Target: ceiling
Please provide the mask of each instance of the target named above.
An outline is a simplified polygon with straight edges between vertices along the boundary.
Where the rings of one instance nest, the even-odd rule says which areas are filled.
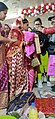
[[[43,3],[50,3],[55,1],[55,0],[0,0],[0,2],[4,2],[7,6],[9,8],[8,11],[7,18],[10,17],[8,18],[13,17],[16,15],[19,15],[21,12],[22,8],[27,8],[31,6],[35,6],[40,4]]]

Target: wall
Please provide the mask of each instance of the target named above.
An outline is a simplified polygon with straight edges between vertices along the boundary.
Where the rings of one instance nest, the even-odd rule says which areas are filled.
[[[43,26],[48,27],[50,27],[50,22],[48,21],[48,17],[52,15],[54,13],[46,13],[42,15],[37,15],[36,17],[32,17],[28,18],[30,22],[30,24],[33,28],[33,23],[34,19],[37,19],[35,18],[40,17],[42,21]]]
[[[46,13],[42,15],[38,15],[35,17],[27,17],[27,18],[29,21],[31,27],[33,28],[33,23],[34,19],[37,19],[35,18],[40,17],[42,21],[43,25],[43,26],[48,27],[50,26],[50,22],[48,21],[48,17],[52,15],[53,14],[55,13]],[[12,24],[15,23],[16,18],[12,19],[9,19],[4,21],[4,23]]]

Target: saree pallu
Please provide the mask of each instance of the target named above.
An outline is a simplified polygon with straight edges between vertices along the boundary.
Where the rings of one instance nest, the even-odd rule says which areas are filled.
[[[29,92],[32,91],[33,87],[34,79],[34,69],[33,68],[29,70],[28,73],[28,90]]]
[[[3,64],[1,69],[0,70],[0,109],[6,108],[8,104],[8,78],[7,65],[6,60]]]
[[[9,64],[9,78],[10,88],[10,92],[9,90],[10,94],[9,92],[10,97],[10,101],[11,100],[18,94],[22,92],[26,92],[28,90],[27,85],[27,77],[26,70],[24,66],[24,58],[22,52],[20,50],[13,56],[8,58],[7,60]],[[16,48],[16,50],[17,50],[17,49]],[[15,50],[15,52],[16,52],[16,51]]]
[[[25,56],[24,63],[25,61],[25,65],[27,72],[26,71],[27,77],[27,82],[28,92],[32,91],[34,82],[34,77],[35,73],[34,75],[34,69],[31,65],[31,60],[33,60]]]

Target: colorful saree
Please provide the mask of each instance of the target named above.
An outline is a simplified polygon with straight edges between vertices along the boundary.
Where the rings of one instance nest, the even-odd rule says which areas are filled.
[[[23,36],[22,32],[18,29],[16,29],[14,28],[11,33],[12,39],[15,35],[18,39],[18,41],[12,44],[9,49],[7,53],[7,60],[9,68],[9,85],[10,83],[9,88],[9,97],[11,101],[15,96],[21,92],[23,92],[27,91],[27,81],[26,70],[24,66],[24,57],[22,49],[22,47],[20,47],[20,44],[22,44]]]
[[[7,67],[7,63],[5,59],[5,44],[1,43],[0,46],[0,109],[6,108],[8,103],[8,74]]]

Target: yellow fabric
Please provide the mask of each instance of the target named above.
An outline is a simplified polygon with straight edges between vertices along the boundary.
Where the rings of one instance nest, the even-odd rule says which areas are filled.
[[[41,80],[42,78],[42,74],[40,73],[38,73],[38,80]]]
[[[40,59],[41,63],[39,67],[40,72],[43,73],[45,72],[43,71],[47,72],[48,66],[48,52],[46,50],[46,54],[43,56],[44,55],[40,54]]]

